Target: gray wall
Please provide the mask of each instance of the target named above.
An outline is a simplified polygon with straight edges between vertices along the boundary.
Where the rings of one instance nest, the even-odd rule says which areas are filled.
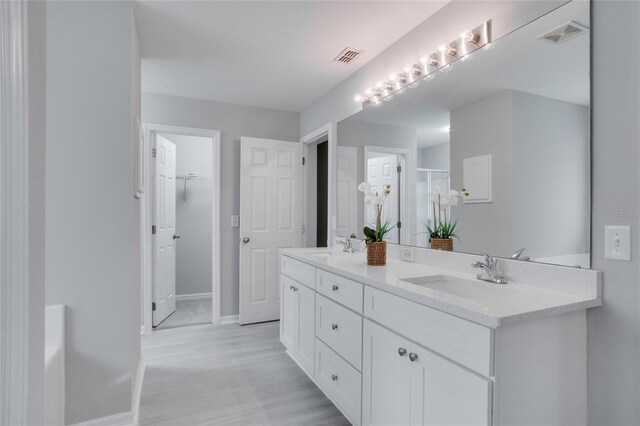
[[[417,155],[417,131],[414,127],[409,127],[390,125],[353,120],[346,120],[339,123],[337,131],[337,135],[338,145],[342,146],[357,147],[357,183],[364,182],[365,177],[364,146],[392,147],[408,149],[411,155]],[[364,193],[357,191],[357,229],[356,233],[359,237],[363,238],[364,216]],[[415,180],[415,172],[412,177],[407,178]],[[339,204],[336,208],[340,209]]]
[[[221,227],[220,231],[221,245],[221,316],[238,315],[239,250],[239,239],[238,228],[230,228],[230,216],[239,213],[239,202],[240,180],[239,168],[240,154],[240,136],[247,136],[294,141],[299,140],[299,113],[290,112],[186,98],[176,97],[158,94],[144,93],[142,97],[142,116],[144,122],[149,123],[221,130]]]
[[[136,202],[133,197],[134,121],[139,112],[133,109],[138,105],[139,79],[133,74],[137,70],[132,10],[129,2],[51,2],[47,4],[47,147],[46,170],[46,304],[67,304],[66,345],[66,419],[69,424],[131,410],[132,383],[140,355],[139,300],[140,292],[137,237]]]
[[[516,91],[512,93],[513,109],[513,191],[513,216],[516,221],[513,237],[513,248],[527,247],[527,256],[546,257],[589,252],[590,206],[590,132],[588,107]]]
[[[45,219],[46,115],[46,2],[32,2],[27,5],[28,45],[28,92],[29,179],[28,193],[29,215],[28,229],[29,235],[29,329],[28,385],[27,425],[39,425],[43,423],[44,387],[44,365],[43,361],[45,329],[44,319],[45,291]]]
[[[185,194],[184,180],[177,180],[176,189],[176,232],[181,236],[176,245],[176,295],[207,293],[212,293],[212,222],[213,182],[211,178],[213,174],[213,143],[211,138],[191,137],[177,137],[173,135],[165,135],[168,139],[176,144],[176,175],[187,175],[192,171],[200,173],[203,179],[194,179],[187,181],[187,189]]]
[[[492,153],[493,185],[492,189],[493,203],[461,204],[451,209],[451,216],[458,219],[460,241],[455,241],[456,251],[473,252],[481,251],[503,256],[508,255],[512,247],[513,225],[513,196],[512,91],[506,91],[475,102],[451,112],[451,165],[450,174],[451,188],[458,190],[463,187],[463,159]]]
[[[464,204],[453,208],[452,215],[458,218],[461,229],[457,250],[468,252],[488,251],[506,257],[519,248],[526,247],[528,256],[545,257],[584,253],[589,252],[589,111],[587,107],[516,91],[506,91],[451,111],[451,183],[454,190],[463,186],[463,159],[479,155],[492,154],[493,203]]]
[[[419,156],[418,167],[427,169],[450,170],[450,142],[428,147],[419,150]]]
[[[638,166],[640,133],[640,57],[628,53],[640,51],[640,2],[598,1],[592,3],[592,103],[593,107],[592,216],[592,267],[603,271],[603,307],[588,310],[588,377],[589,423],[593,425],[640,425],[640,301],[638,292],[640,277],[639,210],[640,206],[639,189],[640,175]],[[632,262],[627,262],[603,259],[604,246],[603,233],[605,224],[632,225]],[[623,212],[621,216],[609,212]]]

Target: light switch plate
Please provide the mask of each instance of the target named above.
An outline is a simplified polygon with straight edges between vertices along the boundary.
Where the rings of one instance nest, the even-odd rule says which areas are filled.
[[[411,262],[415,262],[415,250],[414,248],[406,247],[401,247],[400,250],[400,259],[406,261]]]
[[[607,259],[630,261],[631,259],[631,226],[617,226],[605,225],[605,242],[604,247],[605,251],[604,256]]]
[[[232,215],[231,218],[231,227],[236,228],[240,227],[239,226],[239,216],[237,215]]]

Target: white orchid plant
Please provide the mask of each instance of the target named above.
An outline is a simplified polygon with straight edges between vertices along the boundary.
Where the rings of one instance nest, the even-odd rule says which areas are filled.
[[[368,182],[363,182],[358,185],[358,190],[364,193],[365,202],[373,206],[375,210],[375,224],[371,226],[365,226],[363,230],[366,244],[373,242],[382,242],[386,236],[393,228],[393,227],[388,220],[383,222],[381,217],[383,206],[388,197],[391,192],[391,188],[387,185],[383,190],[379,192],[374,190]]]
[[[443,193],[437,188],[431,200],[433,210],[434,226],[424,225],[429,235],[430,239],[437,238],[443,239],[452,238],[460,239],[457,234],[457,220],[451,221],[449,217],[449,210],[452,206],[456,206],[461,198],[468,196],[470,194],[463,188],[459,191],[451,190],[447,193]]]

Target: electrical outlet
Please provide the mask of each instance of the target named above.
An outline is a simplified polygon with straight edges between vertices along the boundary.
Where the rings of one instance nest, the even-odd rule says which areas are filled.
[[[406,247],[401,247],[400,252],[400,259],[406,261],[411,262],[415,262],[415,250],[414,248]]]
[[[239,216],[237,215],[232,215],[231,218],[231,227],[234,228],[238,228],[239,226]]]
[[[605,250],[604,257],[607,259],[630,261],[631,259],[631,226],[605,226],[605,245],[604,243]]]

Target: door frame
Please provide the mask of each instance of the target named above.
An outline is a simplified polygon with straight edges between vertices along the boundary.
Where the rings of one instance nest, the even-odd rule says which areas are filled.
[[[327,207],[328,212],[327,223],[327,247],[331,247],[335,244],[334,240],[337,233],[337,141],[336,126],[330,122],[311,132],[300,138],[300,143],[303,143],[303,157],[307,159],[309,147],[320,143],[327,139],[328,154],[327,187]],[[303,238],[303,247],[308,247],[308,225],[307,221],[308,215],[308,195],[306,189],[309,183],[310,177],[307,172],[308,168],[304,166],[303,171],[303,225],[304,229]]]
[[[29,310],[36,306],[31,300],[42,289],[34,289],[29,277],[29,144],[28,59],[27,15],[28,1],[14,1],[0,4],[0,101],[0,171],[2,178],[0,189],[0,413],[0,424],[25,424],[28,419],[28,412],[33,409],[37,414],[42,407],[29,407],[30,380],[38,379],[39,371],[30,364],[30,346],[36,346],[31,350],[37,350],[41,336],[31,336],[30,330],[40,327],[32,321],[40,318],[44,310],[44,301],[36,303],[43,310],[40,314]],[[30,342],[33,337],[39,341]]]
[[[212,129],[192,128],[179,126],[144,123],[143,128],[144,137],[142,143],[144,155],[141,165],[143,169],[144,181],[150,183],[144,193],[139,193],[141,204],[140,214],[141,244],[141,256],[142,265],[141,270],[143,323],[141,327],[141,334],[152,332],[152,311],[151,306],[153,299],[153,244],[151,230],[153,222],[153,210],[155,191],[153,184],[154,163],[152,157],[152,150],[155,146],[155,138],[158,133],[166,133],[191,136],[210,137],[213,143],[213,190],[212,227],[212,324],[221,324],[220,265],[220,233],[221,229],[220,214],[220,166],[221,162],[220,153],[220,130]]]
[[[416,193],[415,182],[416,172],[417,166],[415,156],[410,155],[410,150],[406,148],[400,148],[364,145],[364,180],[368,182],[368,169],[367,164],[370,153],[376,153],[393,155],[397,155],[401,157],[400,190],[400,221],[403,223],[400,231],[400,245],[415,245],[412,239],[410,229],[415,229],[416,205],[415,196],[410,195]]]

